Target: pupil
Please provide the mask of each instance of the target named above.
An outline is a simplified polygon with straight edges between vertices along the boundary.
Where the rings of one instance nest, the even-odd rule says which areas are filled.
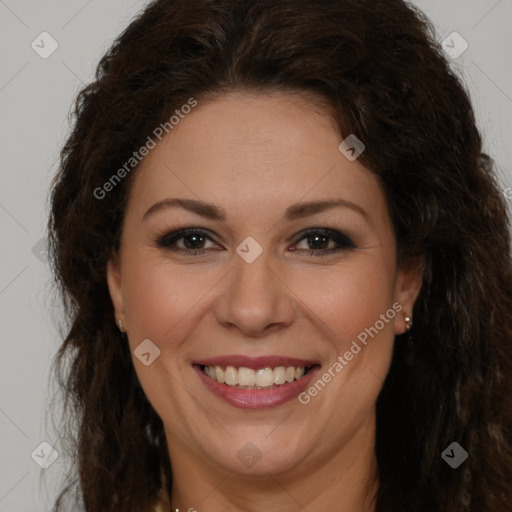
[[[185,245],[188,248],[193,248],[193,249],[197,248],[197,244],[196,245],[193,241],[192,245],[190,242],[192,239],[196,241],[196,243],[199,239],[199,243],[201,243],[202,236],[192,235],[190,235],[185,238],[184,237]]]
[[[314,241],[312,245],[315,247],[313,248],[325,248],[325,241],[326,241],[328,237],[321,235],[314,235],[316,236],[311,236],[309,237],[309,241]],[[322,239],[323,243],[317,244],[317,242]]]
[[[314,248],[319,249],[325,248],[326,241],[328,240],[328,237],[321,235],[309,236],[308,239],[309,241]],[[190,235],[184,238],[185,242],[185,247],[194,249],[198,247],[201,243],[204,237],[195,235]]]

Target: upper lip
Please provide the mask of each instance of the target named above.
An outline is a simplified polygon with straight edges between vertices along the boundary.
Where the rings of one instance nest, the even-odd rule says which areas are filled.
[[[226,355],[224,356],[219,356],[197,361],[193,364],[208,366],[223,366],[244,367],[254,369],[254,370],[269,367],[273,368],[281,366],[306,367],[320,364],[318,361],[287,357],[283,356],[273,355],[254,357],[250,357],[242,355]]]

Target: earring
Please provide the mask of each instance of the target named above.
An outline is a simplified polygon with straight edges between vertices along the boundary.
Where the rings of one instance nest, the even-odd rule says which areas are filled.
[[[414,342],[413,337],[409,332],[411,329],[413,324],[411,316],[406,315],[404,319],[406,326],[405,342],[404,346],[408,355],[407,354],[406,360],[408,365],[413,365],[415,361],[414,348]]]
[[[122,325],[122,321],[120,318],[118,321],[119,329],[121,333],[124,333]]]

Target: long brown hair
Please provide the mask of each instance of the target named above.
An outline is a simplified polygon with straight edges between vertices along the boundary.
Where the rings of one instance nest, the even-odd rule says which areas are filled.
[[[161,470],[170,479],[170,464],[162,422],[149,403],[136,377],[128,346],[118,333],[106,282],[105,265],[118,248],[126,200],[136,167],[100,199],[97,192],[167,118],[190,99],[237,90],[305,92],[329,104],[343,138],[354,132],[367,146],[360,160],[380,177],[390,208],[400,257],[422,255],[425,262],[424,284],[414,310],[412,341],[401,335],[396,338],[392,364],[377,403],[377,456],[380,482],[376,512],[494,512],[512,510],[512,281],[509,224],[505,201],[494,174],[492,160],[482,153],[482,143],[467,92],[447,63],[431,25],[420,12],[401,0],[158,0],[149,4],[118,38],[99,63],[94,81],[82,89],[76,100],[73,129],[61,153],[61,167],[52,185],[49,226],[52,266],[69,321],[64,340],[54,360],[54,370],[63,394],[62,441],[74,463],[68,485],[60,494],[53,511],[63,510],[64,498],[77,483],[87,512],[122,512],[150,510],[162,485]],[[440,455],[454,441],[468,451],[468,459],[457,469],[452,469]]]

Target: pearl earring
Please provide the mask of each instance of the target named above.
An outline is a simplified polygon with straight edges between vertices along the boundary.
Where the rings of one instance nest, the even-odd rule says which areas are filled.
[[[406,326],[406,330],[409,332],[413,324],[412,319],[411,317],[407,316],[406,316],[404,320],[405,320]]]

